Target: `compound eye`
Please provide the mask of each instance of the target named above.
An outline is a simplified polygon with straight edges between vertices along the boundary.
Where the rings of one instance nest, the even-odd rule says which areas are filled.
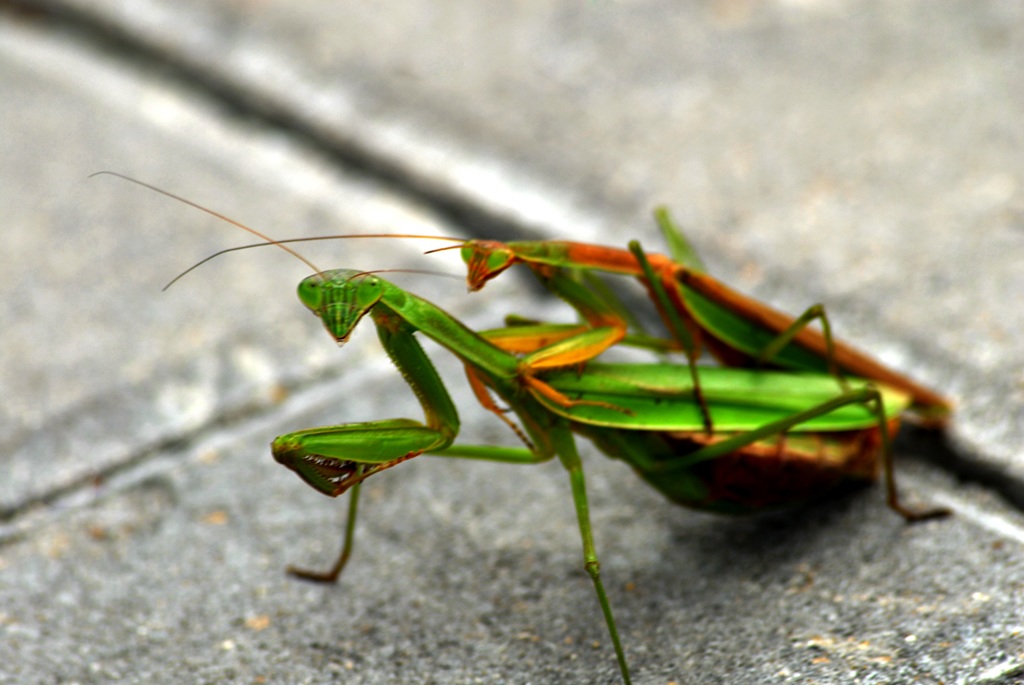
[[[323,300],[322,276],[314,275],[307,278],[300,282],[298,289],[298,295],[301,302],[308,308],[315,311],[319,309]]]

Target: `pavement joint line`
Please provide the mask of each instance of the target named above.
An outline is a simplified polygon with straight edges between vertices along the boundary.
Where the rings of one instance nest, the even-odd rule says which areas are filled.
[[[373,366],[363,366],[345,374],[343,369],[319,374],[315,379],[281,383],[289,396],[281,403],[255,401],[227,409],[189,431],[161,438],[130,453],[123,458],[85,476],[79,475],[70,481],[58,484],[46,491],[22,500],[17,504],[0,511],[0,545],[21,537],[27,529],[18,522],[42,508],[53,513],[91,505],[114,493],[129,489],[153,475],[148,464],[170,454],[195,452],[197,446],[212,440],[225,440],[251,434],[260,426],[279,422],[300,414],[304,411],[337,398],[337,384],[343,375],[347,382],[373,372]],[[163,473],[170,466],[157,470]],[[171,464],[177,464],[180,460],[172,460]],[[96,482],[104,486],[97,489]],[[116,484],[108,490],[109,483]]]
[[[273,433],[271,427],[337,400],[341,373],[316,379],[302,388],[290,392],[288,398],[279,404],[255,405],[258,410],[244,413],[240,410],[227,419],[221,416],[198,427],[188,435],[176,437],[145,448],[89,479],[81,479],[23,503],[0,520],[0,546],[17,542],[34,530],[69,512],[86,508],[131,490],[198,458],[202,454],[226,444],[235,443],[262,432]],[[363,376],[372,376],[373,367],[359,367],[351,374],[345,374],[346,383]],[[268,439],[267,458],[271,458]]]
[[[1024,484],[1003,466],[997,463],[988,462],[976,455],[970,447],[958,446],[954,443],[942,431],[911,430],[906,438],[908,446],[912,444],[914,451],[929,463],[953,475],[962,482],[977,485],[999,497],[1004,503],[1018,513],[1024,512]]]
[[[1018,678],[1024,674],[1024,660],[1019,659],[1011,659],[996,665],[984,671],[978,675],[977,679],[971,679],[963,681],[965,685],[1010,685],[1021,682]]]
[[[161,50],[160,46],[127,31],[113,21],[105,21],[101,15],[57,2],[36,3],[31,0],[20,0],[18,7],[43,10],[42,18],[35,21],[72,33],[86,44],[102,52],[122,56],[136,68],[158,71],[181,86],[223,106],[226,113],[283,133],[345,170],[368,177],[399,196],[420,204],[445,221],[470,234],[504,241],[540,238],[536,229],[518,223],[515,218],[483,207],[457,191],[435,187],[417,178],[415,172],[391,161],[368,146],[361,145],[352,137],[346,142],[337,141],[319,132],[314,124],[307,122],[280,104],[268,102],[262,94],[248,92],[243,84],[235,83],[229,78],[215,74],[175,54]],[[0,14],[15,14],[17,10],[6,8],[0,2]]]
[[[1002,537],[1024,545],[1024,524],[1019,524],[983,510],[967,500],[952,494],[943,492],[931,492],[929,496],[938,504],[954,510],[954,515]],[[911,479],[902,479],[906,481]]]

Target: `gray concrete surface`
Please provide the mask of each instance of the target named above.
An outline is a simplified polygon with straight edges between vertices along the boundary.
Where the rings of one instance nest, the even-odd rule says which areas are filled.
[[[620,465],[586,451],[597,543],[637,683],[1010,683],[1024,680],[1024,393],[1022,321],[1024,230],[1023,80],[1024,6],[1011,2],[793,0],[669,2],[310,3],[64,0],[0,5],[0,190],[3,339],[0,364],[0,681],[13,683],[188,682],[615,683],[618,677],[580,556],[566,478],[555,463],[529,468],[419,458],[369,482],[355,559],[337,587],[314,587],[284,577],[287,563],[327,564],[335,552],[343,510],[273,463],[266,444],[278,433],[318,424],[418,415],[419,409],[368,330],[340,353],[293,297],[305,266],[272,250],[227,256],[161,294],[161,285],[196,258],[246,239],[213,218],[112,177],[86,178],[103,169],[131,174],[281,236],[389,230],[463,235],[568,237],[618,244],[633,236],[657,243],[648,212],[657,202],[671,205],[716,275],[790,311],[824,300],[841,335],[957,398],[958,412],[946,442],[913,432],[899,442],[900,476],[910,498],[952,506],[953,519],[908,528],[885,508],[877,487],[783,514],[734,521],[688,511],[667,504]],[[405,275],[406,284],[478,327],[496,325],[506,311],[565,316],[512,274],[472,297],[454,280]],[[458,260],[420,257],[423,246],[398,241],[309,247],[310,258],[330,266],[460,269]],[[461,408],[468,442],[507,440],[503,427],[476,408],[451,358],[433,350]]]

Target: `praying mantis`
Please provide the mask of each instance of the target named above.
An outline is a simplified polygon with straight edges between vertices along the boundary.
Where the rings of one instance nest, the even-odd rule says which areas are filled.
[[[384,280],[377,273],[343,269],[322,271],[294,252],[315,272],[299,284],[299,299],[320,320],[335,341],[343,344],[363,318],[370,316],[383,347],[419,400],[425,420],[398,418],[301,430],[277,437],[271,445],[274,458],[320,492],[333,497],[352,490],[341,554],[326,574],[291,568],[292,574],[311,580],[336,581],[353,549],[360,485],[366,478],[422,454],[526,464],[558,459],[568,473],[584,555],[584,567],[592,581],[625,684],[632,680],[602,577],[590,523],[583,467],[574,437],[587,437],[602,452],[625,463],[673,502],[721,513],[746,513],[809,499],[828,486],[849,479],[872,479],[881,461],[890,506],[910,521],[944,515],[944,510],[913,511],[900,504],[892,470],[890,439],[901,413],[915,402],[911,393],[899,388],[848,377],[840,389],[832,375],[820,372],[795,373],[722,367],[699,367],[703,404],[695,402],[697,386],[675,363],[603,364],[589,361],[622,338],[612,325],[579,332],[579,326],[538,325],[475,332],[435,305]],[[415,334],[427,336],[461,360],[475,395],[482,406],[502,416],[493,396],[504,402],[519,420],[524,447],[458,445],[459,412]],[[647,276],[655,298],[664,296],[662,281]],[[638,245],[634,253],[643,269],[651,268]]]
[[[675,342],[685,353],[692,368],[703,345],[724,365],[740,367],[766,367],[848,374],[881,382],[909,393],[919,423],[940,428],[952,411],[951,402],[940,394],[887,367],[849,345],[832,338],[830,323],[821,304],[812,306],[798,317],[791,317],[737,291],[706,273],[701,261],[672,220],[666,208],[655,209],[655,219],[670,248],[671,256],[656,254],[638,255],[636,251],[569,241],[525,241],[504,243],[484,240],[464,240],[458,247],[467,266],[467,284],[473,292],[518,262],[528,266],[545,286],[572,304],[592,326],[628,327],[622,312],[611,307],[606,293],[597,298],[566,275],[566,268],[587,274],[598,271],[634,276],[642,280]],[[822,332],[806,327],[815,319],[821,320]]]
[[[308,429],[277,437],[272,444],[273,457],[318,491],[333,497],[352,490],[342,552],[332,569],[324,574],[291,568],[291,573],[307,579],[334,582],[351,554],[360,483],[370,476],[424,453],[531,465],[557,457],[569,475],[584,554],[584,566],[593,583],[625,684],[632,680],[603,583],[591,529],[583,468],[573,433],[585,436],[608,455],[627,462],[641,477],[676,503],[724,513],[745,513],[809,498],[822,489],[848,478],[871,478],[881,458],[891,506],[911,521],[945,514],[944,510],[911,511],[899,503],[892,471],[889,434],[910,402],[908,394],[851,378],[849,391],[838,393],[832,376],[715,368],[702,369],[703,390],[717,433],[705,435],[691,385],[675,364],[589,364],[582,373],[572,370],[537,372],[529,367],[535,359],[560,357],[559,341],[523,357],[504,351],[436,306],[368,272],[335,269],[307,277],[299,286],[299,298],[338,343],[344,343],[365,315],[375,323],[381,344],[416,395],[424,411],[424,423],[402,418]],[[480,403],[496,411],[488,393],[498,396],[518,416],[530,445],[525,448],[457,445],[459,414],[436,371],[413,334],[425,335],[462,360]]]

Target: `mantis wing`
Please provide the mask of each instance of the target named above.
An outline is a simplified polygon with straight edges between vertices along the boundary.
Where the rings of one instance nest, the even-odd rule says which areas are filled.
[[[695,401],[690,377],[681,367],[665,364],[602,364],[590,363],[582,374],[569,370],[544,375],[546,382],[569,398],[578,401],[566,407],[542,397],[538,398],[548,410],[582,424],[631,430],[700,432],[703,427],[701,410]],[[810,411],[843,395],[834,378],[824,374],[757,371],[719,367],[700,367],[700,381],[716,432],[749,431],[802,412]],[[872,409],[854,401],[798,423],[787,431],[802,433],[859,430],[877,425],[878,417]],[[887,386],[873,384],[882,396],[886,419],[894,419],[910,405],[910,396]],[[861,379],[848,379],[853,392],[866,389],[870,383]]]

